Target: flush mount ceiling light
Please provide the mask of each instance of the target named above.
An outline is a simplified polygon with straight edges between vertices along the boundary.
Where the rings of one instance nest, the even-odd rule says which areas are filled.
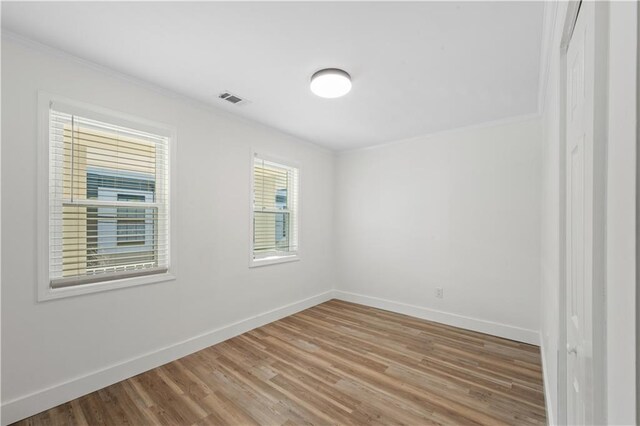
[[[312,92],[318,96],[325,98],[337,98],[343,96],[349,92],[352,86],[350,74],[340,69],[331,68],[321,70],[313,74],[311,78],[310,88]]]

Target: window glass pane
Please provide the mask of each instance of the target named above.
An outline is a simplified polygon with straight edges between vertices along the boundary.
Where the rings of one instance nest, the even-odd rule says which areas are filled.
[[[51,212],[50,223],[50,278],[52,282],[65,278],[104,274],[107,280],[110,272],[162,267],[168,266],[168,206],[167,187],[168,177],[167,138],[62,113],[52,110],[50,117],[51,182],[50,187]]]
[[[119,207],[117,210],[117,246],[145,245],[146,228],[147,222],[145,218],[146,209],[142,208],[128,207]],[[144,202],[146,196],[127,193],[117,193],[117,201],[129,201]],[[148,224],[152,227],[152,221]]]
[[[259,212],[254,212],[254,251],[260,253],[277,251],[290,251],[289,230],[289,213]]]
[[[256,158],[254,164],[254,206],[253,225],[254,233],[253,238],[254,258],[295,254],[297,250],[297,169]]]

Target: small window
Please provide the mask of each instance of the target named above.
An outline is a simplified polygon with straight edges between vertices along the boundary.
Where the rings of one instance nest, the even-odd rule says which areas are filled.
[[[108,115],[100,114],[100,120],[93,119],[91,110],[84,111],[51,102],[49,109],[48,153],[49,163],[49,245],[48,288],[53,291],[100,283],[110,283],[131,278],[154,275],[168,275],[169,261],[169,137],[140,128],[118,125],[111,121]]]
[[[283,164],[266,160],[257,155],[254,159],[253,170],[252,244],[251,257],[251,265],[256,266],[298,259],[298,224],[299,220],[298,201],[299,172],[297,168]]]

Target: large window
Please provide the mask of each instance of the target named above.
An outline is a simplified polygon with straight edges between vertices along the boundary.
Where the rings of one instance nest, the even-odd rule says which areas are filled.
[[[252,225],[253,232],[252,241],[251,266],[294,260],[298,259],[298,224],[299,220],[298,203],[298,183],[299,177],[298,168],[266,160],[258,155],[254,157],[253,171],[253,192]]]
[[[126,127],[115,123],[123,121],[103,114],[97,120],[90,110],[83,114],[82,110],[51,102],[48,113],[48,144],[49,178],[48,229],[49,240],[48,267],[48,286],[50,290],[62,290],[89,284],[121,282],[140,277],[167,274],[169,266],[169,136],[150,132],[147,126],[136,127],[135,122]]]

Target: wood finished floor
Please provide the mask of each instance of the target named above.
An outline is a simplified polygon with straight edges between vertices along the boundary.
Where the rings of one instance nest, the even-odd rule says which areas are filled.
[[[229,340],[21,421],[19,425],[143,425],[147,424],[184,425],[404,424],[411,425],[456,424],[546,424],[539,347],[533,346],[337,300],[332,300]]]

